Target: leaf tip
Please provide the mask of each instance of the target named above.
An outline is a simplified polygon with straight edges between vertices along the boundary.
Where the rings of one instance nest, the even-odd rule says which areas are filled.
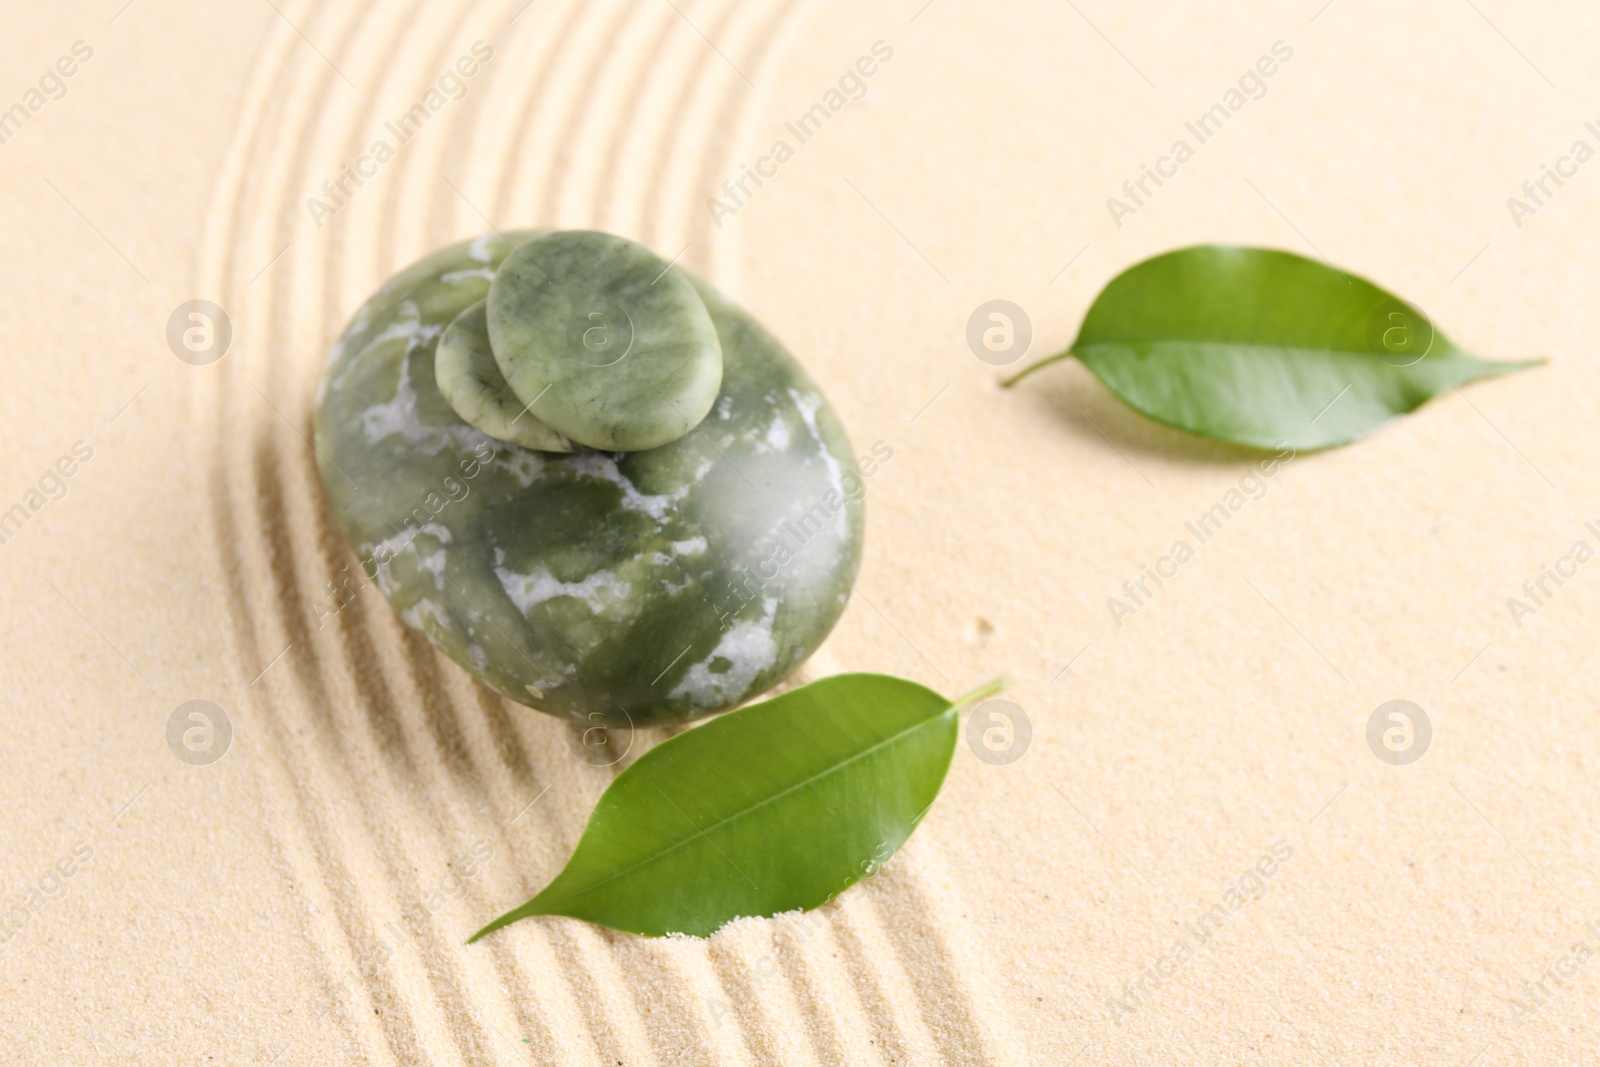
[[[538,897],[524,905],[500,916],[489,923],[470,936],[465,943],[470,945],[503,927],[520,919],[540,913],[536,906]]]
[[[1481,371],[1475,377],[1479,379],[1497,377],[1534,369],[1552,362],[1549,357],[1537,357],[1523,360],[1479,360]]]

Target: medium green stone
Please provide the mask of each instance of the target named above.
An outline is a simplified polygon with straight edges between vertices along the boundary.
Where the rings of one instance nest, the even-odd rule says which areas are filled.
[[[519,246],[500,266],[488,296],[488,325],[494,356],[516,395],[548,425],[575,442],[594,448],[629,451],[655,448],[675,441],[698,425],[717,398],[724,365],[716,328],[690,282],[647,248],[617,236],[590,231],[558,231]]]
[[[468,423],[495,438],[539,451],[574,452],[573,443],[540,421],[514,393],[495,360],[487,329],[485,300],[469,306],[446,327],[437,344],[435,366],[436,385],[449,404]]]
[[[360,309],[333,352],[319,395],[315,429],[319,468],[335,513],[362,566],[405,620],[496,691],[541,710],[577,720],[644,725],[686,720],[736,705],[774,686],[817,648],[843,611],[861,557],[864,489],[842,425],[806,373],[754,319],[697,279],[691,280],[717,332],[724,365],[720,393],[696,430],[661,448],[632,452],[538,453],[490,437],[463,421],[437,390],[434,348],[444,327],[483,295],[510,246],[495,235],[437,251],[393,278]]]

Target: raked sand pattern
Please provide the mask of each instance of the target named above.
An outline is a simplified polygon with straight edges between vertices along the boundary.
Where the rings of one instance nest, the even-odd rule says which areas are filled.
[[[990,1008],[980,951],[938,918],[958,901],[932,901],[931,871],[909,857],[894,874],[911,895],[895,919],[864,894],[832,915],[814,939],[776,924],[714,943],[648,942],[567,922],[464,951],[466,927],[536,890],[528,871],[556,871],[587,817],[541,804],[518,816],[543,791],[595,798],[614,772],[574,761],[564,727],[483,690],[400,625],[377,596],[356,594],[323,631],[312,630],[324,580],[352,561],[331,520],[304,440],[305,408],[230,440],[215,469],[215,513],[242,660],[263,663],[289,650],[256,688],[274,843],[306,909],[305,923],[324,970],[304,985],[314,1022],[283,1037],[313,1048],[348,1041],[362,1062],[429,1063],[706,1063],[1010,1062],[1000,1014]],[[439,245],[460,227],[519,217],[630,233],[715,271],[715,224],[699,204],[674,190],[710,187],[728,164],[749,88],[730,65],[712,61],[669,5],[634,12],[628,5],[466,5],[452,12],[399,4],[284,12],[328,53],[328,65],[305,64],[290,26],[276,27],[252,80],[251,123],[243,124],[212,210],[201,289],[276,325],[199,406],[213,410],[219,435],[265,395],[310,398],[322,366],[317,352],[385,262]],[[401,144],[373,189],[345,182],[347,206],[323,220],[324,192],[306,212],[324,221],[320,241],[290,248],[258,294],[250,283],[251,262],[305,232],[299,220],[257,218],[242,205],[318,188],[312,159],[356,158],[374,131],[397,143],[377,99],[425,99],[429,73],[452,67],[464,28],[486,26],[505,36],[464,51],[482,64],[430,136]],[[807,15],[804,2],[780,2],[699,9],[696,18],[754,80]],[[447,856],[462,896],[434,914],[418,870],[430,856]],[[336,66],[369,90],[353,107],[328,109]],[[458,872],[474,841],[493,857],[469,878]],[[663,95],[676,105],[640,111]]]
[[[0,1063],[635,1067],[1244,1063],[1506,1065],[1587,1062],[1600,1043],[1596,1012],[1596,580],[1574,545],[1597,520],[1596,174],[1574,162],[1590,121],[1600,14],[1577,5],[1254,3],[1139,12],[1114,5],[811,0],[247,0],[100,0],[11,11],[0,50],[0,190],[6,194],[0,495]],[[952,696],[1008,675],[1020,756],[1008,764],[983,739],[1008,724],[969,715],[945,791],[900,854],[833,905],[803,916],[740,922],[708,940],[637,938],[562,919],[527,919],[467,947],[470,932],[536,893],[561,867],[613,775],[667,732],[640,730],[611,767],[584,761],[572,727],[481,686],[394,614],[337,529],[311,443],[316,392],[331,345],[373,289],[428,251],[493,230],[538,227],[609,229],[681,263],[746,307],[797,356],[848,432],[866,490],[865,556],[841,622],[795,680],[860,669],[903,675]],[[1327,259],[1408,295],[1462,346],[1490,358],[1551,357],[1546,367],[1443,397],[1355,446],[1257,468],[1261,457],[1186,438],[1133,415],[1072,363],[1005,390],[966,340],[974,308],[1005,299],[1032,318],[1030,359],[1064,348],[1100,286],[1143,257],[1204,240],[1274,246]],[[173,310],[195,300],[226,308],[232,343],[214,362],[168,339]],[[1427,750],[1410,764],[1382,746],[1394,706],[1428,715]],[[1173,141],[1238,88],[1241,102],[1174,168]],[[1226,512],[1181,568],[1162,564],[1190,521]],[[556,577],[508,566],[502,580],[532,605]],[[752,615],[737,652],[761,662],[766,617]],[[576,592],[604,611],[621,592],[600,577]]]

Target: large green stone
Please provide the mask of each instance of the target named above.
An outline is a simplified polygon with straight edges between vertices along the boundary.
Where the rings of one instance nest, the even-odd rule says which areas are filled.
[[[696,278],[692,280],[716,328],[724,360],[721,391],[703,422],[670,445],[639,452],[538,453],[490,437],[461,420],[437,390],[433,361],[439,334],[463,310],[483,297],[510,244],[489,235],[436,252],[394,277],[361,307],[333,351],[319,393],[315,424],[319,469],[335,513],[362,566],[403,619],[494,689],[545,712],[574,719],[643,725],[684,720],[733,706],[775,685],[814,651],[840,617],[859,565],[863,534],[862,485],[843,427],[807,374],[755,320]]]

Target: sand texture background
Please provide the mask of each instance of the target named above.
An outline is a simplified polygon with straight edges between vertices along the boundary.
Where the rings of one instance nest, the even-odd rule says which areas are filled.
[[[80,40],[93,54],[0,149],[6,384],[0,392],[0,507],[53,494],[0,549],[0,912],[32,898],[0,950],[0,1064],[378,1064],[1556,1064],[1600,1056],[1597,887],[1600,563],[1584,565],[1518,627],[1505,603],[1600,521],[1598,162],[1585,162],[1517,226],[1505,202],[1598,125],[1600,11],[1573,2],[1528,9],[1499,0],[1126,5],[833,0],[125,1],[13,4],[0,45],[0,105],[11,106]],[[955,695],[1004,673],[1034,732],[1021,761],[993,767],[959,747],[947,790],[902,853],[813,930],[788,921],[746,921],[708,941],[639,939],[559,918],[525,921],[469,949],[464,936],[553,877],[613,773],[573,759],[566,725],[495,697],[404,627],[369,585],[331,612],[326,587],[356,564],[330,517],[308,440],[314,391],[328,346],[371,289],[424,252],[493,227],[603,227],[677,256],[756,312],[806,365],[838,409],[859,453],[882,440],[894,454],[868,483],[868,543],[859,594],[805,676],[864,669],[903,675]],[[1453,392],[1356,446],[1294,458],[1134,615],[1115,626],[1105,603],[1251,471],[1257,456],[1162,429],[1125,409],[1078,366],[1063,364],[1007,393],[964,340],[968,315],[994,297],[1027,309],[1036,356],[1066,346],[1099,288],[1144,256],[1202,240],[1265,245],[1321,256],[1416,300],[1461,345],[1492,358],[1550,356],[1545,368]],[[1264,88],[1118,226],[1105,205],[1279,41],[1292,51]],[[306,206],[479,40],[494,56],[337,210],[317,219]],[[729,216],[705,205],[881,41],[893,51],[865,87]],[[174,359],[163,332],[174,307],[211,299],[232,318],[232,347],[207,367]],[[1426,708],[1434,738],[1419,763],[1390,767],[1367,748],[1368,715],[1391,698]],[[191,767],[168,750],[168,717],[196,698],[225,708],[234,733],[221,760]],[[1279,859],[1213,936],[1184,933],[1278,845]],[[47,472],[80,441],[87,452],[59,494]],[[1163,971],[1127,1013],[1113,1004],[1150,967]]]

